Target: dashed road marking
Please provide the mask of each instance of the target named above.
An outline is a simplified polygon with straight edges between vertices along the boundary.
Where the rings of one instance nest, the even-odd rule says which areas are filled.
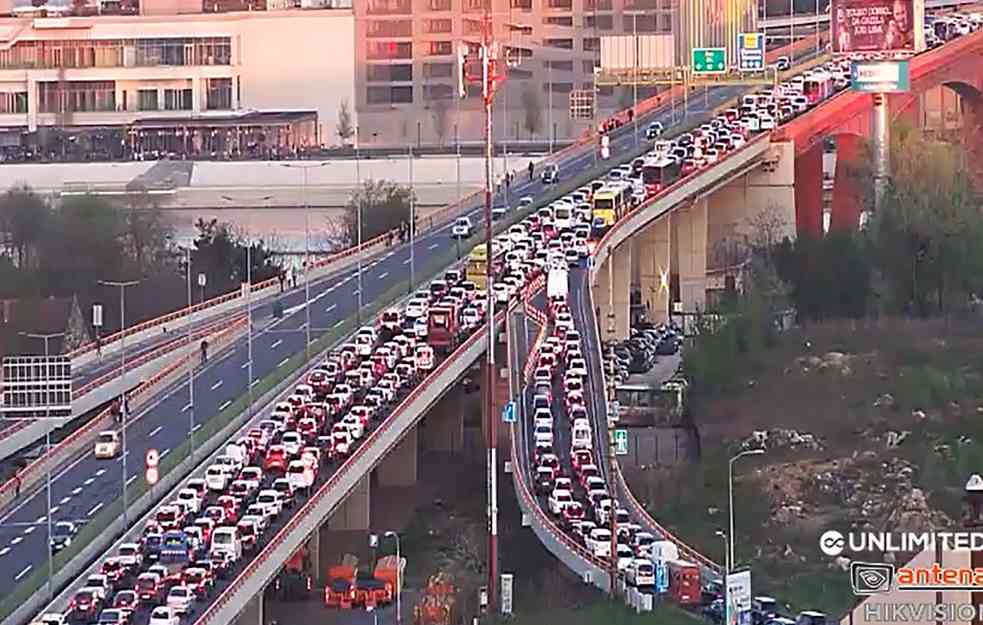
[[[93,482],[94,484],[95,478],[93,477],[91,477],[89,478],[82,483],[87,486],[92,484]]]
[[[73,495],[77,495],[81,493],[83,489],[82,487],[77,487],[71,491],[72,496]]]
[[[5,555],[11,551],[10,547],[5,547],[1,549],[0,550],[0,556],[1,558],[4,554]]]
[[[24,531],[24,535],[28,535],[34,532],[36,528],[35,526],[28,526]]]
[[[277,367],[281,367],[286,364],[289,361],[289,357],[284,359],[278,363]]]
[[[71,500],[71,496],[67,496],[63,498],[59,501],[60,506],[61,505],[63,505],[67,503]]]
[[[437,249],[440,245],[439,243],[435,243],[427,247],[429,248],[427,249],[432,250]]]
[[[213,391],[216,390],[223,385],[223,380],[219,380],[209,388]]]
[[[21,572],[17,574],[14,578],[15,581],[19,581],[21,579],[32,569],[32,565],[27,565]]]
[[[23,541],[23,537],[21,536],[15,536],[11,541],[11,545],[16,545]]]
[[[337,305],[335,304],[333,304],[329,306],[325,309],[326,314],[327,313],[329,313],[337,307]]]
[[[247,360],[242,364],[240,368],[242,369],[246,369],[249,367],[250,363],[251,362]]]
[[[104,504],[101,502],[88,511],[87,516],[93,516],[96,512],[102,508]]]
[[[220,405],[219,410],[220,412],[223,411],[231,405],[232,401],[231,400],[227,400],[222,404]]]
[[[344,319],[340,319],[340,320],[336,322],[333,326],[335,328],[339,327],[344,323]]]
[[[390,274],[387,272],[383,272],[377,277],[381,280],[384,280]]]
[[[152,437],[159,433],[163,428],[163,426],[159,426],[155,428],[149,433],[149,437]]]
[[[103,475],[106,473],[106,469],[99,469],[96,473],[95,475],[98,477]]]
[[[203,424],[199,423],[192,428],[192,432],[194,432],[201,428]]]
[[[134,481],[137,477],[137,475],[134,475],[132,476],[126,480],[126,485],[128,485]]]
[[[278,339],[272,343],[270,347],[272,349],[276,349],[281,343],[282,345],[282,339]]]
[[[257,385],[261,381],[258,379],[252,382],[250,386],[252,387]]]
[[[182,412],[186,412],[188,410],[193,406],[191,405],[193,404],[189,403],[182,408]]]
[[[159,456],[161,459],[171,452],[171,450],[169,449],[165,449],[164,451],[160,452]]]

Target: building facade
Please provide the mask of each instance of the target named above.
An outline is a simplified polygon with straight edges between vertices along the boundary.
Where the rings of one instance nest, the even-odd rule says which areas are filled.
[[[155,16],[119,16],[0,19],[0,137],[4,146],[25,145],[25,138],[56,134],[70,143],[73,132],[110,144],[90,147],[94,150],[133,148],[139,135],[168,137],[155,151],[192,147],[201,152],[232,151],[269,147],[274,143],[298,149],[319,145],[325,132],[332,133],[339,106],[354,99],[354,24],[351,9]],[[326,52],[325,41],[331,41],[331,53]]]
[[[486,6],[484,0],[366,0],[354,4],[356,27],[356,101],[360,126],[359,137],[364,144],[384,140],[391,142],[454,143],[455,135],[463,141],[478,141],[483,134],[479,87],[473,87],[464,101],[457,98],[457,51],[461,42],[475,46],[481,41],[482,21]],[[675,0],[487,0],[495,26],[494,37],[522,61],[510,73],[496,100],[495,136],[512,140],[547,140],[554,131],[558,139],[573,137],[584,131],[591,123],[570,121],[568,96],[572,90],[593,88],[593,68],[599,60],[601,36],[621,34],[671,34]],[[632,105],[630,89],[606,89],[600,96],[600,115]],[[519,32],[507,24],[531,27],[531,31]]]

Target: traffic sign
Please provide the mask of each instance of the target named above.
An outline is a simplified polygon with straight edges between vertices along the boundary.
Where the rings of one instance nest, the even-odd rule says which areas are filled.
[[[502,421],[505,423],[515,423],[516,420],[515,415],[515,410],[516,406],[514,401],[510,401],[503,407],[502,414]]]
[[[615,451],[615,455],[620,456],[628,455],[629,444],[628,439],[628,433],[627,429],[616,429],[613,433]]]
[[[726,59],[726,48],[694,48],[691,52],[691,66],[693,74],[723,74],[727,72]]]
[[[910,75],[909,64],[907,60],[899,61],[856,61],[851,64],[851,89],[855,91],[879,93],[900,93],[910,91]]]
[[[765,61],[764,62],[765,39],[764,33],[742,33],[738,35],[738,59],[740,71],[760,71],[764,69]]]
[[[660,560],[656,562],[655,589],[657,593],[663,593],[668,590],[669,582],[669,574],[667,565],[664,561]]]
[[[145,465],[147,469],[156,469],[158,466],[160,457],[157,449],[153,448],[149,448],[146,452],[145,457]]]
[[[147,484],[152,486],[158,482],[159,478],[159,471],[157,467],[148,467],[145,472],[145,477]]]

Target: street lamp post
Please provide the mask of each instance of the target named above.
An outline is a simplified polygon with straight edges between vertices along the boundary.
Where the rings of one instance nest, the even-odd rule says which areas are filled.
[[[714,533],[722,539],[724,546],[724,560],[725,558],[724,571],[723,594],[724,608],[723,621],[724,625],[730,625],[730,605],[728,589],[728,578],[730,574],[732,563],[728,553],[733,544],[732,537],[729,541],[727,533],[721,530],[718,530]]]
[[[327,166],[330,162],[324,162],[304,164],[298,163],[282,163],[283,167],[302,170],[302,190],[305,221],[305,254],[304,271],[305,293],[305,361],[310,359],[311,329],[310,306],[310,271],[311,267],[310,230],[310,209],[307,192],[308,188],[308,170]]]
[[[50,406],[51,402],[50,393],[50,356],[49,339],[64,337],[64,333],[39,334],[22,332],[21,335],[27,338],[42,340],[44,345],[45,369],[45,455],[50,454],[51,449],[50,426]],[[53,597],[52,579],[53,575],[53,555],[52,542],[53,526],[51,508],[52,510],[52,487],[51,462],[49,457],[46,467],[45,481],[46,485],[46,515],[48,551],[48,571],[47,580],[48,594]]]
[[[733,467],[735,462],[742,457],[762,455],[765,449],[751,449],[742,451],[730,459],[728,463],[728,484],[729,506],[729,561],[732,567],[735,561],[735,552],[734,545],[736,541],[735,537],[734,522],[734,507],[733,484]]]
[[[120,308],[121,320],[120,325],[121,339],[121,377],[122,394],[121,411],[121,432],[122,454],[121,462],[122,468],[122,483],[123,515],[124,525],[129,525],[128,518],[127,471],[127,457],[128,453],[127,446],[126,430],[129,410],[127,394],[127,390],[125,315],[125,288],[139,284],[138,280],[128,281],[115,281],[99,280],[100,285],[119,288],[120,298]]]
[[[409,175],[409,184],[410,188],[409,203],[410,213],[409,236],[409,265],[410,269],[409,286],[409,291],[411,294],[415,286],[415,223],[416,219],[415,212],[415,192],[414,169],[414,158],[412,146],[408,146]]]
[[[186,275],[189,316],[186,329],[188,349],[188,375],[189,397],[189,434],[190,456],[194,457],[195,449],[194,442],[195,420],[194,393],[194,363],[192,359],[193,352],[192,343],[192,324],[190,319],[191,309],[193,303],[192,294],[192,283],[191,279],[192,265],[191,246],[185,248],[187,253],[186,258]]]
[[[640,15],[645,15],[645,11],[633,10],[629,10],[622,13],[626,16],[631,16],[633,21],[634,70],[634,75],[632,83],[633,93],[633,100],[632,117],[634,144],[637,149],[638,146],[638,117],[637,113],[638,103],[638,76],[640,68],[639,59],[640,49],[637,30],[637,17]]]
[[[362,215],[363,209],[362,202],[360,164],[360,151],[358,139],[359,136],[358,127],[356,127],[355,158],[355,169],[356,185],[355,189],[356,197],[356,226],[357,232],[356,237],[357,253],[356,251],[357,274],[357,310],[356,315],[358,325],[361,325],[361,311],[363,304],[362,247]]]
[[[396,549],[396,622],[401,624],[401,595],[402,579],[401,548],[399,534],[393,531],[386,531],[383,537],[390,537],[394,538]]]

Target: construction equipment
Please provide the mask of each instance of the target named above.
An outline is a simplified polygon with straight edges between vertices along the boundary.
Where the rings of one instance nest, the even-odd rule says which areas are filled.
[[[341,563],[328,568],[327,576],[328,580],[325,589],[325,605],[329,607],[336,607],[344,609],[352,608],[356,593],[355,584],[355,578],[358,561],[357,557],[351,554],[346,554],[343,558]]]
[[[430,577],[427,585],[423,591],[419,600],[413,611],[414,625],[448,625],[452,622],[454,607],[456,599],[456,590],[446,573],[439,572]]]

